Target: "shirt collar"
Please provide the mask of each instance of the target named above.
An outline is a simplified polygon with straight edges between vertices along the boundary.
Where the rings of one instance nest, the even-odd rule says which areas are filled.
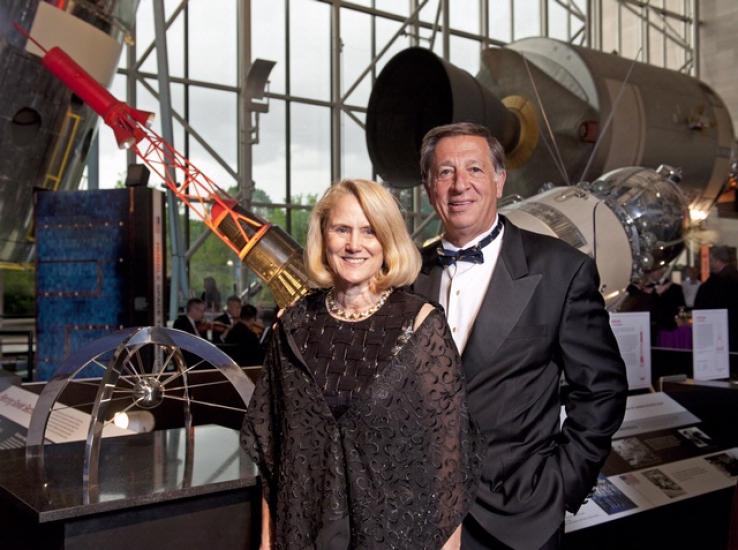
[[[477,243],[491,232],[498,222],[498,215],[496,215],[494,219],[492,224],[484,231],[476,236],[466,243],[461,246],[457,246],[443,238],[441,242],[443,247],[444,248],[455,251],[470,247]]]

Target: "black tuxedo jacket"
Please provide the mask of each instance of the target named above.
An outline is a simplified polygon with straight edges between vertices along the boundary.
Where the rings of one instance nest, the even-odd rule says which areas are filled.
[[[599,470],[610,450],[611,436],[619,428],[624,414],[627,384],[625,371],[599,290],[599,278],[593,260],[562,241],[519,229],[506,219],[500,255],[462,356],[470,411],[480,427],[486,446],[481,482],[471,514],[493,536],[514,548],[539,548],[563,522],[565,509],[576,511],[596,481]],[[435,301],[438,297],[442,268],[438,265],[434,245],[423,250],[423,267],[413,289]],[[560,430],[560,404],[566,405],[567,419]],[[563,372],[566,383],[565,398],[560,397],[560,376]]]
[[[181,315],[173,322],[173,328],[201,337],[202,335],[197,332],[192,325],[190,321],[186,315]]]
[[[229,326],[232,324],[229,316],[227,312],[224,312],[224,313],[214,318],[214,322],[218,322],[223,324]],[[238,320],[237,318],[236,321]]]

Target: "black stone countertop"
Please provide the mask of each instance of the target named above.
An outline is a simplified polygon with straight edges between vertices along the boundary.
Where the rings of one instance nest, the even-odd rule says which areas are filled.
[[[191,470],[186,459],[185,432],[183,428],[157,431],[149,433],[103,439],[101,446],[99,482],[98,489],[86,496],[83,487],[83,464],[84,442],[46,445],[43,470],[25,460],[25,449],[0,450],[0,498],[42,523],[74,518],[201,495],[255,486],[257,482],[257,469],[245,452],[240,449],[238,431],[215,425],[195,426],[194,459],[190,461]]]

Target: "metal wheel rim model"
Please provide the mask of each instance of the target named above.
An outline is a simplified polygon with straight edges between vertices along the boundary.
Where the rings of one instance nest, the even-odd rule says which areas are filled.
[[[32,413],[26,445],[26,458],[43,468],[45,434],[51,414],[61,409],[54,407],[69,383],[81,382],[73,377],[92,364],[104,369],[93,405],[85,444],[83,474],[83,488],[86,499],[95,500],[99,486],[99,456],[103,428],[113,420],[105,420],[111,400],[132,400],[121,412],[126,412],[137,406],[146,409],[155,407],[165,399],[174,399],[183,402],[186,439],[186,460],[183,483],[186,487],[192,474],[192,466],[194,433],[191,406],[194,403],[244,412],[253,392],[254,384],[231,358],[209,342],[183,331],[161,327],[146,327],[138,329],[126,329],[97,340],[70,355],[43,389]],[[230,382],[244,404],[244,409],[191,399],[190,390],[196,386],[188,384],[188,372],[207,362],[220,371],[226,380],[217,383]],[[146,346],[153,346],[156,359],[147,373],[139,352]],[[187,366],[182,351],[196,355],[199,359],[194,365]],[[99,361],[100,356],[109,354],[112,350],[116,350],[107,365]],[[182,390],[182,397],[166,394],[175,390]],[[173,371],[166,370],[169,365],[175,366]],[[132,378],[120,377],[128,373]]]

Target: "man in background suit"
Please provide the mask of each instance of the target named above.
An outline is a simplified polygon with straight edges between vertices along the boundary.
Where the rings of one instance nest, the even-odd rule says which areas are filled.
[[[575,513],[595,483],[600,468],[610,450],[611,437],[623,420],[627,387],[625,371],[600,293],[597,270],[593,260],[562,241],[524,231],[497,214],[496,201],[501,197],[506,177],[503,149],[484,127],[466,122],[435,128],[424,137],[421,155],[421,169],[427,193],[444,226],[443,239],[423,249],[423,266],[414,290],[442,304],[462,359],[466,379],[469,408],[484,437],[483,470],[476,501],[464,523],[461,550],[485,548],[554,549],[561,545],[565,509]],[[565,404],[567,419],[560,428],[560,405]],[[560,397],[561,373],[566,381],[566,397]]]
[[[173,322],[173,328],[201,337],[206,337],[197,329],[197,324],[203,320],[205,311],[205,302],[198,298],[190,298],[186,305],[186,314],[180,316]]]
[[[702,283],[697,291],[694,303],[694,309],[727,309],[728,314],[729,346],[730,351],[738,351],[738,273],[734,261],[735,257],[730,248],[726,246],[718,245],[710,248],[710,276]]]
[[[233,326],[239,322],[242,306],[241,299],[236,295],[232,295],[227,298],[226,305],[226,311],[222,314],[216,317],[213,321],[213,341],[218,342],[225,342],[225,333]]]

